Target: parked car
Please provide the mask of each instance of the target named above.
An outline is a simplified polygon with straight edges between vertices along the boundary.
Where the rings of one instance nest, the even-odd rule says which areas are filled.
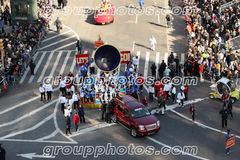
[[[113,112],[114,112],[111,118],[112,118],[113,122],[117,123],[117,122],[127,129],[130,130],[130,133],[134,138],[138,136],[144,136],[153,134],[157,133],[160,129],[160,122],[155,116],[150,114],[149,110],[141,103],[139,102],[134,98],[128,95],[124,95],[122,96],[116,97],[111,100],[110,104],[111,104],[113,108]]]

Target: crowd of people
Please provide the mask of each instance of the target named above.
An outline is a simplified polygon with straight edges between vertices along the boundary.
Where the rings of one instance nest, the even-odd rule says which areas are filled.
[[[6,33],[3,26],[0,30],[0,38],[4,41],[2,41],[4,49],[5,56],[3,60],[1,56],[0,83],[5,75],[7,82],[15,82],[21,76],[23,71],[27,66],[28,63],[31,70],[35,67],[34,64],[33,59],[30,58],[34,47],[38,47],[42,37],[44,37],[45,32],[44,32],[47,27],[52,20],[52,16],[53,12],[52,7],[46,3],[41,1],[37,3],[38,7],[38,19],[34,21],[34,24],[29,23],[29,25],[24,27],[19,25],[13,26],[12,33],[8,32]],[[5,8],[5,15],[9,17],[5,20],[10,20],[8,12],[9,8]],[[32,71],[30,75],[35,75]],[[4,62],[4,68],[2,67]]]

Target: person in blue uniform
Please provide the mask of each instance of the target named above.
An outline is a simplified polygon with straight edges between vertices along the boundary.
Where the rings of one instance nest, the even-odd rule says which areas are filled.
[[[226,138],[225,139],[227,143],[227,140],[231,138],[232,137],[234,136],[231,134],[229,129],[228,128]],[[228,154],[231,153],[230,148],[232,147],[230,147],[226,149],[226,153]]]

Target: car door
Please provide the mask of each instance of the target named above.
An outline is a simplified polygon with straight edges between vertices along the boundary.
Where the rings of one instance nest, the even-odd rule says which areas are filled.
[[[122,120],[124,125],[128,127],[129,129],[131,125],[130,124],[130,113],[128,109],[128,108],[125,107],[123,110]]]
[[[120,104],[118,104],[116,110],[116,116],[118,120],[122,123],[124,122],[122,122],[123,120],[123,111],[124,107]]]

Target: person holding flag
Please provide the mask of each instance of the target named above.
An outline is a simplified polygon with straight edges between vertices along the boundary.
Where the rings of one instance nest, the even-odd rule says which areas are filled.
[[[225,139],[227,143],[228,139],[232,138],[233,136],[234,135],[230,134],[230,130],[228,128],[226,138]],[[228,154],[231,153],[230,148],[232,147],[230,147],[226,149],[226,153]]]

